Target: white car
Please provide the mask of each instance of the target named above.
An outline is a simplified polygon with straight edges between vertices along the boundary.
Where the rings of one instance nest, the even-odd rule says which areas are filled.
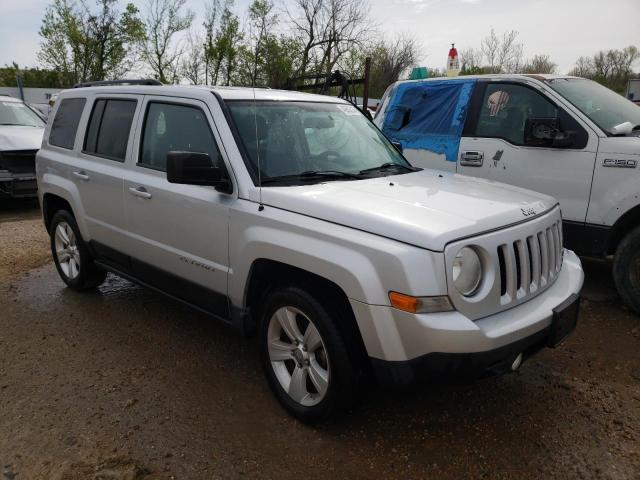
[[[624,301],[640,314],[640,107],[596,82],[576,77],[552,75],[486,75],[398,82],[388,88],[375,121],[389,138],[402,144],[405,156],[415,165],[503,182],[548,194],[558,199],[562,208],[564,235],[567,246],[580,254],[592,256],[614,256],[613,273],[617,288]]]
[[[45,123],[42,119],[34,110],[19,99],[7,96],[0,96],[0,197],[36,197],[35,156],[42,142]]]
[[[60,94],[37,157],[39,195],[54,260],[63,282],[81,291],[100,285],[108,270],[160,291],[212,315],[247,334],[257,331],[265,375],[277,398],[291,414],[305,421],[316,421],[350,405],[372,374],[382,382],[407,383],[431,374],[483,375],[513,370],[538,349],[559,344],[575,327],[583,272],[576,254],[562,248],[560,208],[554,198],[511,186],[412,167],[366,117],[349,103],[328,97],[273,90],[139,85],[77,88]]]

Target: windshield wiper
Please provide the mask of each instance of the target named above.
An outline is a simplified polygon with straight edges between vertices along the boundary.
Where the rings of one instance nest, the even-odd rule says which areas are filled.
[[[297,176],[302,179],[311,179],[319,177],[348,178],[359,179],[363,178],[358,174],[334,170],[323,170],[319,171],[304,171]]]
[[[334,170],[310,171],[305,171],[298,174],[286,175],[267,178],[262,180],[262,184],[285,182],[289,182],[293,180],[304,181],[333,178],[336,179],[346,178],[351,179],[362,179],[363,177],[358,174]]]
[[[365,174],[370,172],[381,171],[398,168],[404,169],[405,171],[409,171],[414,172],[422,169],[415,167],[407,165],[392,162],[388,162],[378,166],[366,169],[360,171],[359,174]]]

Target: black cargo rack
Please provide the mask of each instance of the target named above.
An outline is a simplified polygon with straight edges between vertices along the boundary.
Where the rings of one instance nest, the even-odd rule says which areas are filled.
[[[155,86],[159,86],[163,85],[161,82],[155,79],[125,79],[121,80],[109,80],[95,81],[81,82],[74,85],[73,88],[80,88],[98,86],[106,86],[129,85],[140,85]]]

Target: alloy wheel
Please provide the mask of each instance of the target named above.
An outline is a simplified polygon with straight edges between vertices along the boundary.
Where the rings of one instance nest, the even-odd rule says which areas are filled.
[[[330,373],[329,360],[324,343],[319,331],[307,315],[300,310],[292,306],[285,306],[280,308],[270,317],[267,337],[269,358],[274,372],[281,386],[291,399],[304,406],[314,406],[321,402],[327,394],[330,382]]]
[[[68,223],[63,221],[56,226],[55,233],[55,250],[58,263],[65,276],[71,280],[75,279],[80,274],[80,254],[77,243],[77,240],[72,228]]]

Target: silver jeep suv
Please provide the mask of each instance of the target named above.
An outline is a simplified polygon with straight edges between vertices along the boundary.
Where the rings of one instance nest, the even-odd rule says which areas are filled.
[[[338,99],[292,92],[258,89],[163,86],[143,85],[81,87],[60,94],[36,159],[39,195],[55,263],[62,280],[73,289],[89,290],[103,283],[107,270],[163,292],[233,326],[247,335],[257,332],[265,375],[276,397],[291,414],[307,422],[320,420],[351,405],[371,378],[383,383],[407,383],[431,375],[477,376],[517,369],[524,359],[542,347],[558,345],[575,327],[583,273],[577,256],[562,247],[560,208],[553,198],[516,187],[411,166],[402,155],[358,109]]]

